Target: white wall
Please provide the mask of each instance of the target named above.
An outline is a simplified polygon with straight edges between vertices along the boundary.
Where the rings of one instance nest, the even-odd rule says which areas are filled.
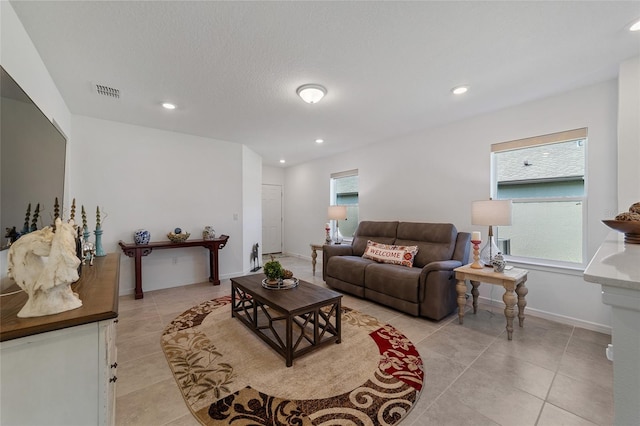
[[[43,62],[11,5],[8,1],[0,1],[0,63],[39,107],[49,119],[56,122],[68,138],[67,146],[71,145],[73,141],[71,130],[71,114],[48,72]],[[0,287],[4,289],[11,282],[6,279],[7,263],[6,265],[8,250],[0,251],[0,278],[2,279]],[[65,201],[68,206],[68,188],[65,187]]]
[[[327,206],[329,202],[329,179],[331,173],[354,169],[359,169],[360,220],[398,220],[454,223],[460,231],[486,231],[470,224],[470,207],[473,200],[488,199],[490,188],[490,144],[584,127],[589,130],[588,151],[587,260],[592,256],[609,231],[600,221],[616,209],[616,166],[617,84],[615,80],[602,83],[417,133],[397,140],[392,140],[332,157],[288,168],[285,174],[286,198],[285,247],[287,252],[308,258],[308,243],[322,241]],[[610,309],[601,303],[600,286],[583,282],[581,272],[563,271],[530,266],[528,305],[529,312],[595,329],[607,330],[610,324]],[[481,296],[490,297],[490,285],[481,286]]]
[[[166,234],[177,227],[192,233],[192,238],[201,238],[204,226],[213,225],[217,235],[226,234],[230,236],[229,242],[219,254],[221,278],[242,274],[244,257],[242,219],[243,195],[242,145],[199,137],[81,116],[73,116],[72,120],[75,142],[70,149],[70,159],[73,166],[70,175],[70,192],[78,205],[84,205],[87,212],[89,229],[95,229],[95,208],[99,205],[102,212],[109,215],[102,221],[104,248],[106,252],[120,252],[117,241],[133,242],[132,233],[139,228],[150,230],[152,242],[166,240]],[[208,250],[197,248],[157,250],[142,260],[143,287],[145,291],[204,281],[208,279]],[[121,255],[120,294],[131,293],[134,287],[134,260]]]
[[[262,166],[262,184],[284,185],[285,177],[285,169],[281,168],[274,167],[268,166]]]
[[[243,212],[242,224],[243,232],[243,271],[248,272],[252,268],[251,259],[251,254],[253,246],[257,243],[262,248],[262,158],[253,151],[244,145],[242,150],[243,156],[243,176],[242,180],[243,184],[243,206],[242,204]],[[261,256],[261,249],[259,253]]]
[[[640,81],[640,56],[624,61],[620,66],[619,79],[619,97],[618,138],[618,208],[617,212],[627,211],[630,205],[640,201]]]

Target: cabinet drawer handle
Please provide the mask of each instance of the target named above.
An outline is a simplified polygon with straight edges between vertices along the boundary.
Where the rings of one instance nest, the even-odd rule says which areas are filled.
[[[116,368],[118,366],[117,362],[115,362],[109,366],[111,367],[109,368]]]
[[[120,321],[117,319],[116,318],[113,322],[115,323],[113,324],[116,324]]]
[[[113,377],[109,379],[110,384],[111,383],[115,383],[117,380],[117,376],[113,376]]]

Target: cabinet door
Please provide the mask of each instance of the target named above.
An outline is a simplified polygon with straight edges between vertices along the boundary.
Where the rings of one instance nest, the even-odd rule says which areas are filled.
[[[100,322],[99,354],[100,354],[99,378],[100,400],[99,407],[98,424],[104,426],[111,426],[115,424],[115,398],[116,392],[117,370],[116,328],[117,320],[108,320]]]
[[[98,419],[98,382],[97,374],[99,358],[96,348],[96,338],[98,334],[97,322],[85,325],[44,333],[7,341],[0,344],[0,407],[0,425],[94,425]]]

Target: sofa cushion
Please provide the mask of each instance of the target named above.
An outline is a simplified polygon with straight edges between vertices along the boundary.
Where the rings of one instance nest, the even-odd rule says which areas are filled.
[[[422,223],[402,222],[398,224],[397,233],[396,245],[418,245],[418,252],[415,257],[414,262],[415,267],[421,268],[432,262],[447,260],[451,259],[454,251],[457,237],[457,230],[453,224],[439,223]]]
[[[419,303],[419,284],[421,269],[417,268],[408,268],[397,265],[375,263],[366,267],[365,274],[365,298],[368,290],[372,290],[376,292],[384,294],[400,299],[415,303]]]
[[[367,243],[367,247],[362,257],[373,260],[380,263],[385,263],[411,267],[415,256],[418,250],[418,246],[404,246],[390,245],[379,243],[369,240]]]
[[[398,222],[396,221],[392,222],[360,221],[356,230],[352,244],[353,251],[353,255],[358,256],[362,256],[366,248],[368,240],[374,241],[379,243],[388,244],[395,244]]]
[[[365,267],[376,262],[357,256],[333,256],[328,261],[326,269],[326,274],[331,277],[357,286],[364,286],[365,272]]]

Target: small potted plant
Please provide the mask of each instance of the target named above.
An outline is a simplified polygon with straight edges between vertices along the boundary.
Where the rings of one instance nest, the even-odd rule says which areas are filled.
[[[264,265],[264,272],[267,278],[267,283],[274,285],[279,283],[279,281],[283,276],[284,271],[282,266],[279,261],[276,260],[272,257],[270,261],[266,262]]]

